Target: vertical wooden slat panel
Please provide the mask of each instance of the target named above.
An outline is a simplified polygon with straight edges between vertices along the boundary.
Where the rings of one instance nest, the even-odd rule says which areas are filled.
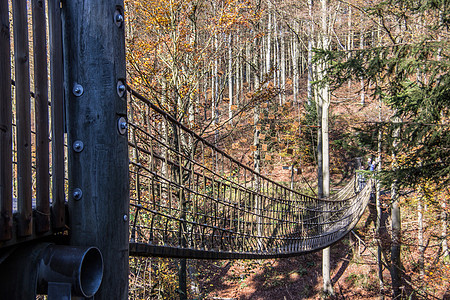
[[[51,90],[51,94],[52,140],[52,224],[55,229],[61,228],[65,226],[65,203],[64,180],[64,114],[63,93],[64,95],[63,82],[62,33],[60,0],[49,0],[48,4],[49,18],[49,32],[50,54]]]
[[[33,31],[34,67],[35,89],[35,112],[36,134],[36,211],[35,220],[36,232],[41,233],[50,230],[49,179],[49,138],[48,134],[49,130],[48,105],[48,83],[46,37],[46,25],[45,6],[43,0],[32,0]]]
[[[10,30],[9,17],[8,0],[0,0],[0,90],[0,204],[1,208],[0,223],[0,240],[6,240],[11,239],[12,217],[12,115],[11,82],[10,47]]]
[[[29,62],[28,32],[27,19],[27,0],[17,1],[13,1],[14,46],[15,64],[16,103],[17,147],[17,154],[18,172],[17,176],[18,186],[18,236],[25,236],[31,235],[32,231],[32,218],[31,173],[31,126],[30,103],[30,85]]]

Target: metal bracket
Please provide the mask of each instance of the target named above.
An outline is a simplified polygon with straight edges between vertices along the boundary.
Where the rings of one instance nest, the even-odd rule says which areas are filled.
[[[120,117],[118,120],[118,130],[121,135],[122,135],[126,134],[128,126],[127,123],[126,119],[124,117]]]
[[[118,10],[116,10],[114,14],[114,21],[117,27],[121,27],[124,21],[124,18],[122,13]]]
[[[123,81],[119,80],[117,83],[117,92],[118,96],[122,98],[125,94],[126,88],[125,83],[124,85]]]
[[[49,282],[48,285],[48,300],[71,300],[71,285],[70,283],[58,282]]]

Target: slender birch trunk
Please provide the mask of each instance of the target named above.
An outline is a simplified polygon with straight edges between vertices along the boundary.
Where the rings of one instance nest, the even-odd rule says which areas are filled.
[[[347,50],[349,53],[349,58],[350,56],[350,52],[353,48],[353,39],[352,20],[352,6],[350,5],[348,5],[348,27],[347,46]],[[352,82],[350,78],[348,81],[348,88],[351,89]]]
[[[268,9],[269,13],[268,18],[267,32],[266,47],[266,61],[265,71],[268,75],[272,67],[271,63],[272,57],[271,58],[272,53],[271,53],[272,33],[272,20],[271,5],[271,1],[269,0],[268,3]]]
[[[275,69],[274,76],[274,86],[278,88],[279,93],[281,89],[281,79],[280,81],[281,76],[280,67],[281,61],[280,40],[278,26],[276,17],[274,15],[274,29],[275,27],[274,34],[274,43],[273,60],[273,64]],[[279,104],[281,107],[282,103],[282,97],[280,92],[278,95],[279,100]]]
[[[308,48],[308,70],[307,91],[307,97],[308,105],[311,105],[313,94],[312,86],[313,76],[312,54],[313,41],[314,37],[314,25],[312,16],[313,4],[314,6],[313,0],[308,0],[308,7],[309,21]]]
[[[425,249],[424,239],[423,232],[424,227],[423,224],[423,206],[421,198],[420,200],[419,198],[417,206],[418,212],[418,235],[419,257],[418,261],[419,269],[419,276],[420,280],[423,280],[425,275],[424,271]]]
[[[253,88],[252,87],[251,82],[251,67],[250,63],[252,62],[252,58],[250,52],[251,48],[251,44],[248,42],[246,42],[245,47],[246,69],[246,81],[248,85],[249,89]]]
[[[293,42],[293,47],[292,51],[293,55],[292,61],[293,71],[293,97],[294,103],[298,102],[298,96],[299,76],[299,47],[298,40],[297,36],[294,35]],[[298,33],[299,31],[298,24],[296,24],[296,32]],[[309,77],[308,79],[308,89],[309,87]]]
[[[393,293],[393,299],[401,299],[401,259],[400,255],[401,251],[401,222],[399,200],[397,187],[397,183],[395,179],[391,186],[391,200],[392,204],[391,211],[391,230],[392,234],[391,255],[391,274]],[[396,153],[398,144],[398,140],[400,136],[400,128],[398,124],[400,121],[397,117],[394,121],[394,126],[397,126],[394,130],[393,155],[392,153],[393,163],[393,168],[396,168]]]
[[[292,49],[292,80],[293,98],[293,102],[296,103],[298,102],[298,97],[297,84],[298,78],[297,80],[298,65],[296,66],[298,52],[296,43],[295,42],[295,38],[296,40],[295,36],[294,39]]]
[[[232,125],[232,120],[233,114],[232,110],[233,100],[233,67],[232,58],[233,60],[232,53],[232,35],[230,32],[229,36],[228,47],[228,94],[229,101],[228,110],[229,124]]]
[[[280,36],[281,42],[280,59],[281,57],[281,93],[282,99],[281,103],[284,104],[286,101],[286,52],[285,37],[283,31]]]
[[[206,76],[207,77],[202,80],[204,81],[203,83],[204,101],[203,111],[204,113],[204,121],[206,122],[207,118],[208,119],[207,115],[208,101],[208,76]],[[208,75],[208,71],[207,74]]]
[[[243,58],[243,49],[240,49],[239,52],[238,62],[237,64],[238,69],[236,81],[237,83],[238,81],[239,85],[236,90],[236,105],[239,105],[241,99],[243,94],[244,88],[244,66],[245,62]],[[237,38],[238,42],[239,40],[239,35]]]
[[[241,55],[243,50],[239,50],[239,53],[236,59],[235,68],[235,89],[234,104],[237,105],[239,104],[242,91],[243,87],[242,76],[242,69],[243,71],[242,60],[243,62]],[[236,44],[239,45],[239,36],[237,36],[236,39]]]
[[[448,244],[447,233],[448,223],[447,206],[446,200],[444,197],[442,204],[441,221],[442,219],[442,231],[441,235],[442,239],[442,252],[443,258],[446,263],[450,263],[450,257],[449,253]]]
[[[330,184],[329,161],[329,147],[328,124],[328,113],[330,101],[329,96],[329,88],[327,84],[320,87],[319,97],[321,98],[322,107],[321,120],[322,144],[322,153],[323,197],[330,197]],[[334,293],[331,281],[330,270],[330,247],[323,249],[323,261],[322,265],[323,281],[323,292],[328,295],[333,295]],[[329,24],[327,19],[328,15],[328,0],[321,0],[321,37],[322,49],[328,50],[329,46],[328,28]],[[319,64],[320,70],[318,73],[319,78],[322,79],[326,76],[326,66],[324,62]]]
[[[363,107],[365,104],[365,94],[364,77],[362,76],[360,76],[360,83],[361,89],[360,94],[361,102],[360,102]],[[362,28],[360,34],[360,49],[363,49],[364,47],[364,36],[365,32],[364,28]]]
[[[219,120],[218,110],[219,88],[219,78],[218,74],[219,62],[218,54],[219,50],[219,44],[218,46],[219,40],[217,34],[215,34],[214,44],[215,46],[216,55],[214,59],[213,83],[213,88],[212,115],[213,121],[212,123],[214,127],[215,133],[214,143],[216,144],[218,137],[218,132],[216,129]]]
[[[383,272],[383,267],[382,258],[383,248],[381,239],[382,235],[382,226],[385,226],[382,223],[383,217],[383,213],[381,205],[381,187],[382,189],[381,181],[377,178],[376,187],[376,201],[377,217],[376,221],[377,251],[378,275],[380,291],[379,296],[380,299],[384,299],[383,291],[384,287]],[[377,159],[377,171],[379,174],[382,170],[382,161],[381,157],[382,151],[382,131],[379,127],[378,132]],[[382,101],[380,97],[379,102],[379,113],[378,117],[380,124],[382,120],[381,113]]]

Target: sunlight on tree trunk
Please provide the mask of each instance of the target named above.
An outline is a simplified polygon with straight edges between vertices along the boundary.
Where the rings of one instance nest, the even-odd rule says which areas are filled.
[[[378,279],[380,291],[379,294],[379,299],[384,299],[383,290],[384,290],[383,267],[382,255],[383,251],[382,238],[382,225],[384,230],[386,229],[382,223],[384,219],[381,204],[381,191],[382,185],[380,179],[376,179],[376,205],[377,213],[376,226],[377,248]],[[377,173],[381,173],[382,169],[382,129],[378,127],[377,157]],[[381,111],[382,101],[380,97],[379,102],[378,122],[382,122]]]
[[[320,87],[319,93],[319,102],[321,105],[321,114],[320,118],[321,122],[320,127],[322,144],[321,142],[322,162],[322,197],[330,197],[330,181],[329,158],[329,144],[328,119],[330,99],[329,98],[329,88],[327,82]],[[328,51],[329,45],[329,38],[328,33],[330,24],[328,22],[328,0],[321,0],[321,48]],[[322,266],[323,276],[323,292],[328,295],[333,295],[334,293],[331,281],[330,270],[330,249],[329,247],[323,250],[323,262]],[[327,66],[324,62],[318,64],[319,70],[317,74],[320,80],[326,77],[326,72]]]
[[[233,114],[232,110],[233,100],[233,77],[232,50],[232,35],[230,32],[229,36],[228,47],[228,93],[229,103],[228,107],[229,115],[229,121],[230,125],[232,124],[232,120]]]
[[[400,209],[397,182],[394,180],[391,185],[391,227],[392,233],[391,256],[391,274],[393,293],[393,299],[401,299],[401,288],[402,284],[401,279],[401,256],[400,258],[401,250],[401,224]],[[397,150],[398,144],[398,140],[400,136],[400,128],[398,125],[394,130],[393,155],[392,153],[393,166],[394,170],[396,168]],[[400,123],[402,121],[398,118],[395,118],[393,122],[396,124]]]
[[[442,219],[442,234],[441,232],[442,239],[442,255],[445,263],[450,263],[450,258],[448,246],[448,237],[447,235],[448,225],[447,205],[446,201],[447,201],[444,197],[442,204],[441,221]]]
[[[308,105],[311,105],[313,94],[312,86],[313,76],[312,52],[314,36],[314,24],[312,15],[313,5],[314,5],[313,0],[308,0],[308,5],[309,23],[308,30],[309,28],[308,39],[308,64],[307,62],[308,68],[307,89],[307,101]]]
[[[423,208],[422,201],[420,198],[418,201],[417,208],[418,217],[417,221],[418,223],[418,236],[419,256],[418,261],[419,273],[419,277],[422,281],[424,278],[425,272],[424,272],[425,250],[423,231],[424,231],[423,218]]]
[[[366,93],[365,95],[364,77],[362,76],[360,76],[360,88],[361,88],[360,92],[360,96],[361,100],[360,104],[363,106],[365,105],[365,99]],[[360,44],[359,46],[361,50],[364,49],[364,40],[365,30],[363,27],[360,32]]]

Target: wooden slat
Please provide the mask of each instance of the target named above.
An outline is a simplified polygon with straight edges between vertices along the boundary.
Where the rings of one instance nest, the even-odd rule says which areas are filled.
[[[17,177],[18,185],[18,236],[27,236],[32,234],[32,218],[31,169],[31,127],[30,104],[30,86],[29,63],[28,31],[27,18],[27,0],[13,1],[14,44],[15,66],[16,100],[17,149],[17,157],[18,169]]]
[[[35,112],[36,134],[36,212],[35,217],[36,233],[42,233],[48,231],[50,226],[49,164],[49,140],[48,95],[48,83],[46,39],[46,18],[44,1],[40,0],[32,0],[33,35],[35,94]]]
[[[52,195],[53,199],[52,204],[52,225],[55,229],[59,229],[65,227],[65,214],[64,167],[64,128],[63,79],[62,35],[60,1],[58,0],[48,0],[49,22],[50,63],[51,83],[51,93],[52,97],[51,101],[52,133]]]
[[[11,239],[12,219],[12,119],[11,86],[10,42],[10,30],[9,17],[8,0],[0,0],[0,80],[0,204],[1,208],[0,223],[0,240],[6,240]]]

